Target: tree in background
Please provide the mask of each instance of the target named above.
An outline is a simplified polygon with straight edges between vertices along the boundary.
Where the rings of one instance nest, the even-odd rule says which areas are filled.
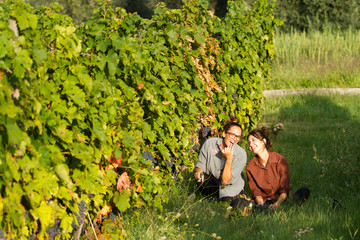
[[[47,6],[54,2],[58,2],[63,8],[61,13],[69,15],[73,20],[74,24],[79,24],[87,20],[92,14],[93,8],[94,10],[98,2],[95,0],[25,0],[28,2],[35,8],[42,5]],[[109,0],[111,7],[119,7],[123,8],[127,10],[127,12],[133,13],[137,12],[141,17],[150,19],[157,4],[164,2],[167,7],[171,9],[177,9],[183,6],[183,0]],[[220,17],[224,17],[226,13],[227,5],[228,0],[209,0],[209,8],[215,15]]]
[[[330,0],[276,0],[277,5],[275,17],[284,21],[284,25],[281,29],[287,31],[291,29],[304,30],[323,30],[324,26],[329,26],[344,29],[351,27],[355,29],[360,29],[360,0],[344,0],[340,1]],[[93,10],[97,4],[97,0],[26,0],[35,8],[41,5],[48,5],[56,1],[60,3],[63,7],[62,13],[70,16],[76,25],[88,19],[91,15]],[[153,15],[153,11],[158,3],[164,2],[167,7],[173,9],[181,8],[183,4],[182,0],[109,0],[112,7],[121,7],[132,13],[137,12],[141,17],[150,19]],[[209,8],[217,17],[224,17],[227,11],[227,4],[228,0],[209,0]],[[251,5],[255,0],[243,0],[246,4]]]
[[[284,26],[281,28],[286,31],[290,30],[292,28],[303,31],[304,30],[322,30],[326,27],[330,26],[336,28],[346,29],[350,27],[356,29],[360,29],[360,0],[344,0],[340,1],[330,0],[277,0],[276,17],[284,21]]]
[[[69,15],[73,20],[74,24],[79,24],[89,19],[97,5],[97,0],[24,0],[31,4],[35,8],[42,5],[44,6],[48,6],[54,2],[58,2],[63,8],[61,12],[63,14]],[[109,4],[113,7],[124,7],[127,3],[132,1],[137,2],[137,0],[111,0]]]

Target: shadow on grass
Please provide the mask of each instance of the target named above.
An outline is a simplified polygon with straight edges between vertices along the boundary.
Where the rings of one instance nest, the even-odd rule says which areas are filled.
[[[217,239],[357,239],[360,234],[360,214],[359,210],[360,198],[358,185],[360,181],[359,148],[360,103],[360,96],[342,96],[338,95],[320,96],[301,95],[267,99],[264,110],[264,118],[260,126],[282,122],[285,128],[276,135],[271,136],[273,143],[273,150],[285,156],[289,160],[291,176],[291,186],[295,189],[302,187],[308,187],[312,191],[309,201],[302,206],[298,206],[290,200],[285,203],[275,211],[256,214],[244,217],[237,211],[227,210],[227,205],[213,200],[205,199],[199,194],[195,194],[196,184],[192,173],[185,174],[184,179],[176,178],[175,187],[171,191],[170,201],[164,205],[164,212],[146,210],[140,214],[143,228],[139,229],[134,239],[148,235],[152,237],[145,239],[194,239],[198,240]],[[242,141],[241,146],[248,151],[248,161],[254,156]],[[338,200],[342,204],[332,209],[332,199]],[[142,224],[136,223],[130,226],[134,228]],[[249,189],[245,191],[249,196]]]
[[[274,145],[274,150],[285,156],[289,160],[291,176],[291,184],[294,189],[305,186],[311,189],[312,193],[308,207],[314,210],[313,220],[318,219],[317,226],[327,232],[328,236],[336,239],[342,236],[346,239],[355,239],[354,235],[359,229],[359,217],[360,196],[359,192],[360,174],[360,109],[359,104],[360,96],[356,95],[351,96],[337,95],[299,95],[268,99],[264,119],[265,125],[274,122],[282,122],[285,126],[284,130],[272,138]],[[337,220],[332,221],[329,217],[336,219],[335,214],[339,215]],[[338,218],[345,213],[343,221]],[[321,237],[327,238],[325,231]],[[331,224],[323,227],[322,224]]]
[[[265,122],[269,119],[275,119],[280,122],[284,123],[286,129],[277,136],[273,137],[274,146],[274,150],[282,154],[289,160],[292,174],[292,183],[297,187],[305,185],[321,196],[345,197],[350,194],[352,195],[357,191],[360,180],[360,159],[359,155],[360,139],[360,115],[359,107],[356,100],[360,100],[359,96],[328,95],[324,96],[302,95],[298,96],[290,96],[286,98],[278,99],[269,104],[286,105],[274,111],[271,111],[265,114]]]
[[[254,214],[248,217],[242,217],[236,212],[227,212],[225,207],[210,201],[205,201],[191,208],[192,213],[191,220],[198,225],[200,230],[207,233],[215,233],[225,239],[293,239],[297,236],[303,239],[357,239],[359,230],[360,214],[358,209],[360,205],[360,198],[358,187],[360,180],[359,150],[360,116],[360,110],[358,104],[360,96],[327,95],[323,96],[304,95],[267,99],[263,123],[258,126],[265,125],[269,126],[281,122],[286,126],[278,135],[271,136],[274,145],[273,150],[285,156],[289,160],[291,176],[291,186],[295,190],[301,187],[307,187],[311,189],[310,200],[302,206],[298,206],[290,200],[275,212],[264,214]],[[212,239],[205,236],[197,236],[197,239]],[[254,156],[247,150],[249,160]],[[335,198],[340,204],[334,204]],[[251,192],[246,187],[246,193]]]

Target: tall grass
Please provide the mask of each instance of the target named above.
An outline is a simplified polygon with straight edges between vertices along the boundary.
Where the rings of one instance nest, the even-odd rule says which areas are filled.
[[[358,134],[360,130],[360,96],[327,95],[321,96],[300,95],[292,96],[268,98],[263,109],[264,116],[259,126],[270,126],[275,123],[283,123],[285,127],[278,134],[271,137],[273,144],[273,150],[284,155],[289,161],[291,176],[291,186],[295,189],[302,187],[310,187],[311,195],[309,201],[302,206],[298,206],[290,199],[274,212],[257,213],[244,217],[238,212],[233,209],[227,210],[228,204],[221,203],[208,199],[203,199],[201,195],[195,194],[196,186],[191,172],[182,179],[176,179],[176,188],[171,190],[171,200],[165,205],[162,214],[157,210],[148,210],[135,214],[133,218],[124,223],[125,228],[131,229],[132,234],[127,237],[131,239],[246,239],[360,239],[360,193],[358,187],[360,180],[360,159],[359,155],[360,141]],[[248,161],[253,156],[244,141],[240,143],[248,151]],[[336,206],[334,199],[341,203]],[[248,195],[250,191],[247,187],[245,190]]]
[[[291,31],[290,33],[276,32],[274,41],[276,56],[273,62],[273,72],[272,70],[273,81],[267,84],[267,89],[294,88],[331,87],[360,87],[360,31],[356,31],[351,29],[345,30],[334,30],[327,28],[324,32],[316,31],[308,32]]]
[[[295,64],[305,59],[319,64],[330,63],[333,61],[341,61],[348,58],[360,58],[360,31],[357,31],[350,29],[344,31],[338,30],[333,30],[329,28],[324,32],[317,31],[305,32],[301,32],[293,30],[289,33],[284,33],[280,31],[277,31],[274,40],[275,50],[277,57],[276,62],[283,63],[288,63]]]

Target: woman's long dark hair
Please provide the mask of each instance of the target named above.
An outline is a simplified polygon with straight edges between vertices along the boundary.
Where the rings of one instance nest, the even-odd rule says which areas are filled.
[[[258,139],[261,140],[266,139],[266,141],[265,146],[267,150],[270,150],[272,146],[272,143],[270,139],[269,138],[270,133],[268,129],[265,127],[260,128],[262,129],[255,129],[250,132],[248,136],[249,139],[249,136],[253,136]]]

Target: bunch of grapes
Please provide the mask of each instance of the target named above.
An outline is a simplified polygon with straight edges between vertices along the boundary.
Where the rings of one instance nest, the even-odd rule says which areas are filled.
[[[112,209],[109,214],[108,217],[110,219],[115,223],[116,221],[116,217],[119,216],[119,212],[120,213],[118,209],[116,207]]]
[[[148,151],[144,151],[143,153],[143,157],[145,160],[149,160],[154,161],[154,158],[152,154]]]
[[[95,194],[93,194],[90,193],[86,195],[91,199],[93,199],[95,196]]]
[[[199,144],[195,144],[192,148],[192,150],[196,151],[200,149],[200,145]]]
[[[115,221],[116,215],[114,211],[112,211],[109,213],[109,217],[114,223]]]
[[[80,227],[85,221],[86,204],[84,200],[82,200],[79,204],[78,202],[78,206],[79,212],[77,213],[75,213],[76,218],[78,223],[78,225],[73,221],[72,223],[72,227],[77,230],[79,225]]]
[[[175,159],[172,155],[170,158],[170,161],[165,160],[166,165],[170,168],[172,168],[175,161]]]
[[[153,166],[158,166],[158,162],[154,159],[153,155],[148,151],[144,151],[143,154],[143,158],[146,160],[148,160],[152,162]]]
[[[237,101],[238,97],[238,95],[234,93],[232,96],[235,101]]]
[[[201,134],[202,138],[207,138],[211,136],[211,127],[209,126],[203,126],[201,129]]]
[[[55,237],[61,235],[61,231],[60,226],[61,221],[59,219],[55,219],[55,222],[53,227],[45,229],[48,234],[48,239],[53,240],[51,239],[55,239]]]
[[[80,213],[83,215],[84,215],[84,213],[86,210],[86,204],[84,200],[83,200],[78,204],[79,212]]]

